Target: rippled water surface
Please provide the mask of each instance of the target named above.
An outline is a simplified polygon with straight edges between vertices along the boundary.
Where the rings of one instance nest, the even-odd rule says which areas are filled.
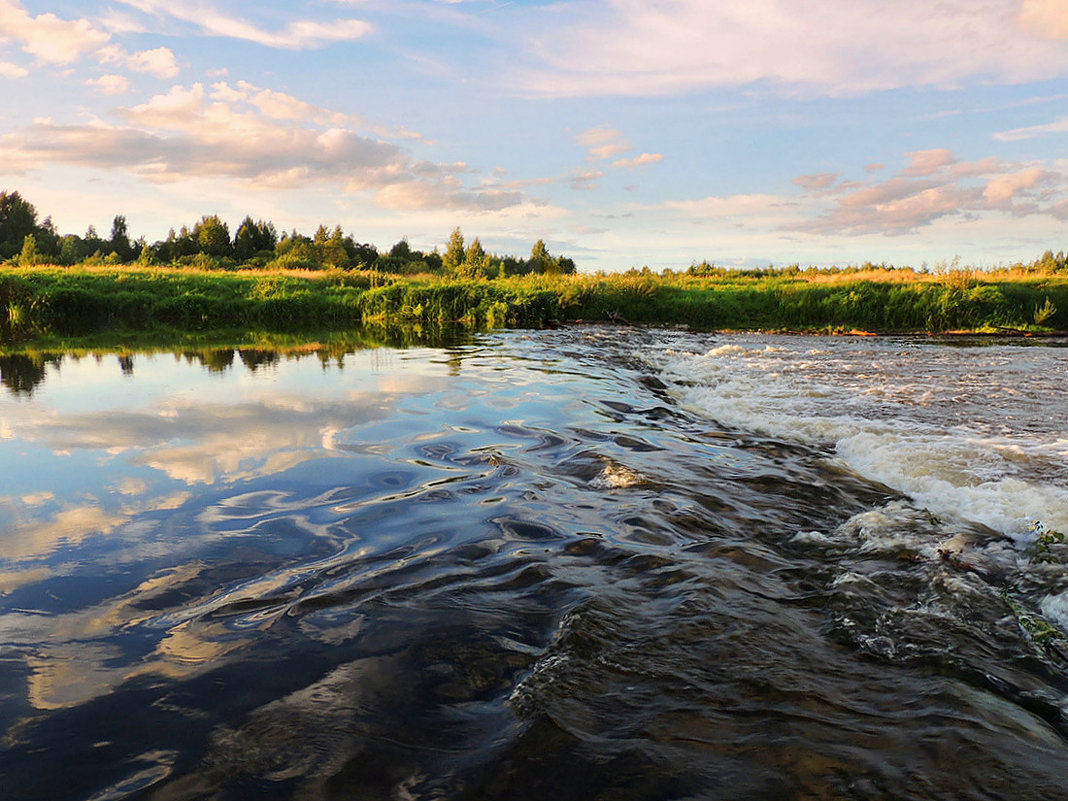
[[[1068,799],[1068,548],[1054,533],[1068,530],[1068,350],[1060,344],[736,336],[589,328],[553,332],[484,334],[450,347],[280,354],[260,351],[0,358],[0,797],[7,799],[888,799]]]

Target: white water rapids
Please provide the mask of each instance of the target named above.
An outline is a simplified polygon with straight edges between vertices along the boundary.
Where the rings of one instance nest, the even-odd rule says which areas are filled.
[[[674,350],[640,354],[670,382],[681,404],[726,426],[829,449],[831,461],[901,493],[938,518],[975,522],[1008,536],[1022,546],[1032,539],[1036,522],[1048,530],[1068,531],[1068,398],[1064,395],[1068,348],[995,344],[947,345],[900,339],[861,339],[719,335],[701,352]]]

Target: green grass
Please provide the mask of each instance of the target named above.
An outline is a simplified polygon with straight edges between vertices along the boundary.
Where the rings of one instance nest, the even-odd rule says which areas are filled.
[[[846,273],[779,271],[701,275],[641,272],[611,275],[527,276],[490,280],[458,280],[434,276],[384,277],[378,274],[325,271],[229,272],[166,268],[50,268],[0,269],[0,342],[143,332],[187,336],[196,332],[345,330],[366,323],[432,326],[455,322],[470,327],[541,327],[552,321],[603,321],[609,313],[640,325],[685,325],[699,329],[719,329],[838,332],[859,329],[877,332],[1011,331],[1035,333],[1068,329],[1068,276],[1021,271],[985,274],[965,272],[934,276],[898,269]]]

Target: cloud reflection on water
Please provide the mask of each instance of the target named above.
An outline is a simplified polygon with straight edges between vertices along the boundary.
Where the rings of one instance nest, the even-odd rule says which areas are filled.
[[[327,499],[280,497],[270,502],[244,488],[262,478],[284,476],[315,460],[351,461],[361,457],[345,445],[357,441],[365,428],[376,438],[390,432],[378,425],[396,416],[409,397],[442,391],[449,383],[447,366],[419,360],[380,374],[375,356],[370,367],[329,368],[321,359],[309,358],[278,372],[278,354],[241,352],[242,366],[215,353],[211,361],[133,357],[134,376],[121,377],[110,362],[6,357],[4,381],[10,392],[0,397],[1,461],[16,469],[3,484],[15,490],[0,498],[0,597],[19,598],[0,617],[0,651],[15,656],[26,668],[26,700],[37,711],[79,706],[138,676],[151,674],[176,680],[200,673],[245,645],[285,607],[246,616],[235,626],[233,616],[212,617],[219,609],[284,588],[288,575],[261,575],[255,586],[239,581],[220,586],[219,580],[205,563],[202,554],[225,536],[243,536],[235,522],[246,506],[248,533],[274,517],[319,539],[329,536],[331,526],[300,511]],[[117,635],[148,649],[134,660],[116,644]],[[33,470],[18,471],[17,465],[32,456]],[[330,630],[323,637],[346,636]]]

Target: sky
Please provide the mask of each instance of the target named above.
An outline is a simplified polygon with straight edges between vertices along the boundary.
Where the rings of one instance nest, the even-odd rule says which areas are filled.
[[[125,215],[131,235],[156,239],[214,213],[234,228],[248,214],[309,235],[322,223],[385,249],[404,237],[417,249],[443,248],[455,226],[493,252],[525,256],[539,237],[553,254],[571,256],[581,271],[684,267],[703,260],[726,266],[890,264],[935,269],[956,263],[990,268],[1068,248],[1068,0],[571,0],[565,3],[536,0],[126,0],[59,2],[0,0],[0,190],[18,191],[64,233],[109,232],[114,215]]]

